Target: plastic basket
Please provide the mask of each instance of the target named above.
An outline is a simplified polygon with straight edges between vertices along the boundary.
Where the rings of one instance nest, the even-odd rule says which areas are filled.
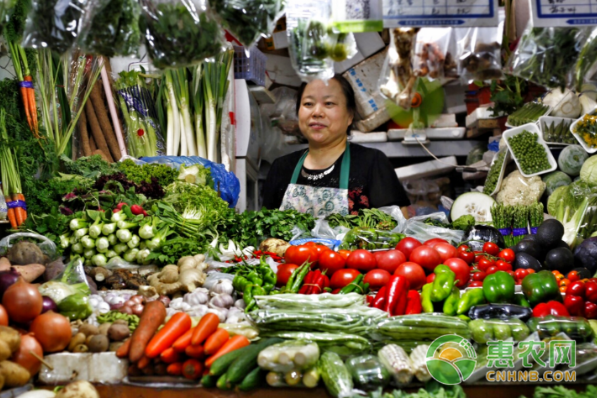
[[[253,82],[255,84],[261,86],[265,85],[266,56],[258,49],[254,46],[250,48],[248,57],[244,47],[240,46],[234,46],[235,53],[234,60],[234,74],[236,79],[242,79]]]

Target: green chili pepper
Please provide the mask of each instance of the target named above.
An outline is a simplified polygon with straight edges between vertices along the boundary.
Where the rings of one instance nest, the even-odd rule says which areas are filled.
[[[339,294],[346,294],[354,292],[362,281],[364,277],[361,273],[360,275],[355,278],[352,282],[340,290]]]
[[[306,262],[306,263],[302,265],[302,269],[299,267],[295,272],[299,270],[300,270],[297,275],[293,283],[288,291],[290,293],[294,293],[294,294],[298,293],[299,290],[306,276],[310,270],[310,266],[311,264],[310,262]]]
[[[469,309],[476,305],[485,304],[485,299],[484,294],[482,288],[475,288],[465,292],[462,296],[458,302],[457,313],[458,315],[462,315],[468,313]]]
[[[458,302],[460,298],[460,290],[457,286],[453,286],[452,291],[446,299],[443,304],[443,310],[444,314],[449,315],[456,315]]]
[[[434,310],[433,304],[431,300],[431,292],[433,288],[433,287],[432,283],[428,283],[423,286],[422,290],[421,301],[423,312],[427,313],[431,313],[435,311]]]
[[[264,289],[260,286],[253,284],[248,284],[245,288],[243,292],[243,299],[246,305],[245,312],[249,312],[253,310],[256,306],[256,302],[253,296],[261,295],[265,295],[266,293]]]
[[[447,266],[442,264],[437,266],[434,270],[436,276],[433,282],[433,288],[431,294],[431,302],[440,302],[446,299],[450,294],[454,285],[455,277],[455,273]]]

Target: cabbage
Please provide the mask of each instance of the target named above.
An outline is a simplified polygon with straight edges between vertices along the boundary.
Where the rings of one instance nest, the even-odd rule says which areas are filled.
[[[572,182],[571,178],[565,173],[561,171],[555,171],[546,175],[542,179],[546,186],[546,194],[551,195],[557,188],[571,184]]]
[[[57,281],[49,281],[37,287],[39,291],[42,296],[50,297],[55,303],[59,303],[65,298],[73,294],[77,293],[75,288],[65,283]]]
[[[591,185],[597,185],[597,155],[589,158],[585,161],[581,169],[580,174],[581,181],[583,181]]]

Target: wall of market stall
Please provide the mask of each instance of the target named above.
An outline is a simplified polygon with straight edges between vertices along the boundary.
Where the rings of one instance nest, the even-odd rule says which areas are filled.
[[[400,0],[378,2],[332,1],[333,19],[322,1],[288,1],[283,18],[280,0],[250,0],[240,12],[237,1],[209,0],[210,15],[179,2],[116,0],[66,4],[67,14],[39,0],[26,13],[21,0],[0,3],[0,22],[8,53],[0,58],[0,198],[0,295],[0,398],[159,396],[288,396],[420,398],[596,396],[597,367],[597,244],[596,115],[597,30],[590,5],[506,0],[505,10],[492,0],[463,0],[403,5]],[[393,206],[320,219],[295,211],[259,210],[261,182],[275,157],[306,147],[297,130],[293,93],[302,81],[342,73],[356,89],[359,116],[351,140],[383,151],[391,160],[413,203],[407,210]],[[362,4],[369,4],[369,18],[362,18]],[[129,22],[140,15],[141,31]]]

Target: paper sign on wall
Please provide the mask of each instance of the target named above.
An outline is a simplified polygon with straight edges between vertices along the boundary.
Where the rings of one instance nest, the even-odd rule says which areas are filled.
[[[538,27],[569,26],[597,25],[597,0],[530,0],[532,5],[533,21],[534,26]]]
[[[497,4],[498,0],[384,0],[383,6],[384,18],[384,27],[417,26],[423,27],[430,26],[498,26]]]

